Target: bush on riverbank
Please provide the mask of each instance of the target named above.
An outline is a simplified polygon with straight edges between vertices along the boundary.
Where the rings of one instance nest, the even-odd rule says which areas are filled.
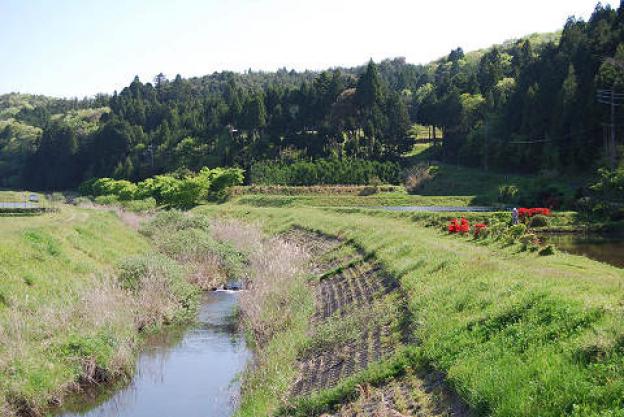
[[[137,329],[142,330],[146,328],[157,328],[162,325],[188,320],[197,307],[197,289],[187,282],[183,267],[166,256],[155,254],[147,254],[127,258],[120,263],[118,277],[122,289],[128,290],[134,295],[136,302],[135,309],[136,313],[135,318]]]
[[[227,196],[227,191],[230,187],[242,184],[244,171],[237,168],[217,168],[213,169],[203,168],[197,173],[172,174],[160,175],[147,179],[136,184],[126,180],[115,180],[111,178],[102,178],[89,180],[80,185],[79,190],[82,196],[93,196],[97,204],[114,204],[134,200],[144,200],[153,199],[157,204],[180,208],[190,208],[207,199],[214,201],[224,201]]]
[[[189,282],[205,290],[213,289],[224,284],[230,279],[241,279],[244,273],[244,256],[229,244],[214,239],[211,235],[212,224],[206,217],[191,215],[175,210],[160,212],[153,219],[141,225],[140,232],[151,238],[159,252],[175,260],[186,267]]]

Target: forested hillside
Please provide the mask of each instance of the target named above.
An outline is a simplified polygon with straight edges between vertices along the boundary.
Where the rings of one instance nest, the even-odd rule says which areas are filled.
[[[70,100],[15,94],[0,96],[0,187],[29,187],[41,189],[68,189],[94,176],[138,180],[166,172],[222,166],[239,166],[249,171],[256,161],[290,161],[340,158],[397,161],[414,145],[408,131],[413,122],[440,128],[444,133],[443,145],[432,152],[432,158],[484,168],[518,172],[536,172],[547,169],[563,173],[592,172],[605,163],[604,123],[610,121],[609,107],[596,100],[598,89],[613,89],[624,93],[624,8],[616,10],[598,5],[588,22],[570,18],[560,33],[531,36],[467,54],[461,48],[451,51],[448,56],[426,65],[412,65],[399,58],[354,68],[336,68],[318,73],[281,70],[274,72],[216,73],[199,78],[165,77],[162,73],[146,84],[136,77],[129,86],[110,95],[81,100]],[[623,113],[617,108],[616,124]]]

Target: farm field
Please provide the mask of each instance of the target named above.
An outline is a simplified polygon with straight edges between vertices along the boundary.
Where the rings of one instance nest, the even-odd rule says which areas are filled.
[[[408,193],[405,187],[401,185],[357,186],[340,186],[322,185],[310,187],[268,186],[259,185],[236,188],[233,193],[234,201],[239,204],[261,207],[372,207],[395,206],[452,206],[456,207],[469,206],[509,206],[513,201],[501,201],[500,191],[501,187],[511,185],[516,187],[518,195],[514,199],[521,199],[525,196],[533,196],[541,192],[560,193],[559,199],[563,202],[571,200],[579,183],[579,179],[567,178],[553,180],[535,175],[525,176],[492,172],[486,172],[476,169],[445,164],[433,164],[429,175],[413,193]]]
[[[256,193],[246,194],[236,198],[233,203],[259,207],[373,207],[396,206],[469,206],[475,197],[469,196],[426,196],[410,195],[403,191],[381,192],[367,196],[355,194],[326,194],[322,193],[293,195]]]

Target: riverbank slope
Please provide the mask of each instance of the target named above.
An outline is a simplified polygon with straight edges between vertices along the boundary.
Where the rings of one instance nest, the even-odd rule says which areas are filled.
[[[422,227],[405,218],[306,208],[258,208],[235,205],[198,208],[197,213],[232,216],[261,223],[269,232],[278,233],[297,227],[347,240],[363,250],[366,256],[374,258],[399,284],[406,297],[410,323],[410,346],[425,366],[443,373],[446,380],[475,413],[502,416],[616,415],[621,412],[624,395],[624,369],[622,305],[624,271],[581,257],[559,253],[545,257],[529,252],[522,252],[517,244],[480,244],[469,239],[446,235],[436,229]],[[298,402],[289,410],[296,414],[298,406],[335,407],[340,395],[316,392],[315,400]]]
[[[86,210],[65,206],[58,212],[32,217],[0,218],[0,414],[7,417],[14,414],[36,415],[37,410],[60,401],[64,393],[80,382],[98,381],[109,377],[108,373],[123,372],[132,361],[137,335],[130,303],[111,280],[113,267],[125,257],[145,253],[149,248],[148,242],[133,230],[122,223],[113,212]]]

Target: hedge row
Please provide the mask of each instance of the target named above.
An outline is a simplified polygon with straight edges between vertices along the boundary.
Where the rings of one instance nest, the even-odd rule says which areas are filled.
[[[363,185],[374,183],[397,184],[401,183],[401,169],[398,163],[390,162],[385,162],[350,159],[343,160],[331,159],[312,161],[299,161],[291,163],[264,161],[256,163],[252,166],[250,175],[252,184],[259,185],[290,185],[299,186],[344,184]]]

